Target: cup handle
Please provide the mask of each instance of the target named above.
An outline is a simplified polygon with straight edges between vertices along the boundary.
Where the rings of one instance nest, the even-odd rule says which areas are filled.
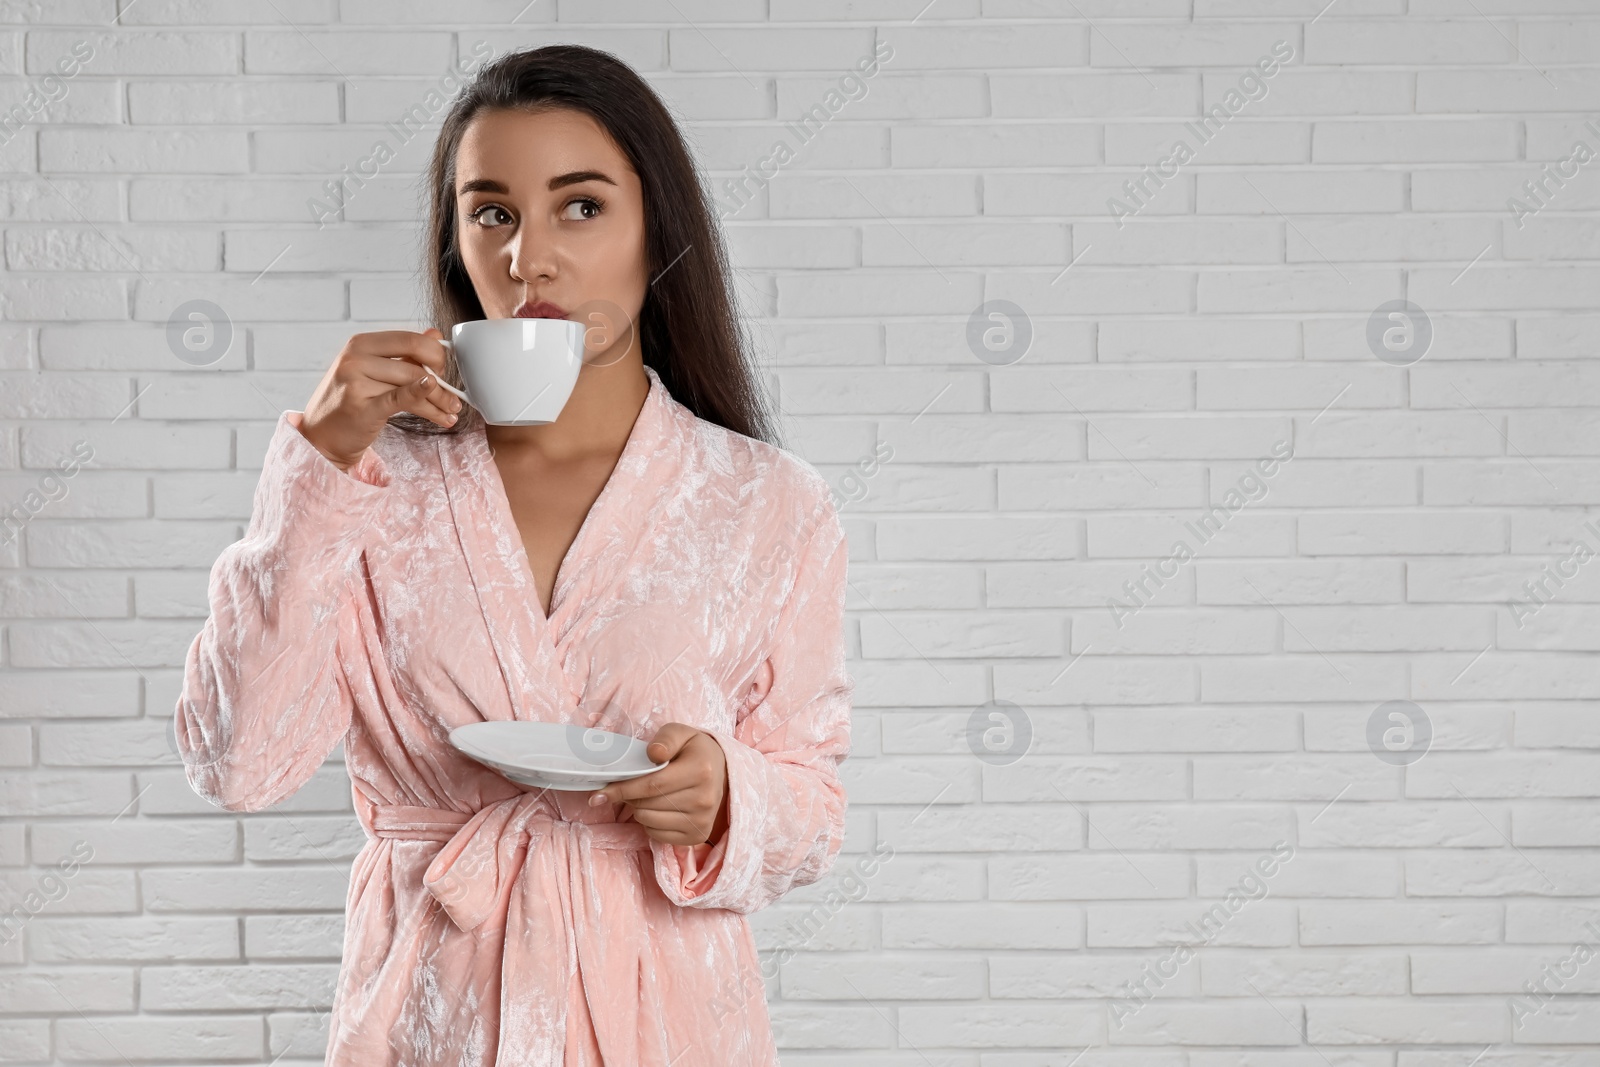
[[[434,381],[443,388],[455,395],[465,403],[472,403],[467,394],[444,381],[435,374],[433,377]]]

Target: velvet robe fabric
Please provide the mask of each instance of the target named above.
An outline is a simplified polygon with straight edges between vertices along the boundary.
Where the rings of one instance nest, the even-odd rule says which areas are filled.
[[[284,412],[268,448],[245,538],[225,548],[209,576],[210,617],[188,651],[176,730],[190,785],[226,810],[259,811],[295,793],[343,740],[356,813],[369,838],[352,864],[343,955],[327,1047],[329,1065],[556,1067],[745,1067],[778,1063],[756,948],[745,916],[827,873],[841,847],[846,799],[837,768],[848,752],[853,682],[846,672],[843,621],[847,547],[828,485],[792,454],[696,418],[647,366],[650,390],[617,464],[560,566],[548,621],[483,426],[449,435],[411,434],[389,425],[348,473],[331,464],[298,430],[303,412]],[[713,735],[727,756],[729,823],[723,838],[687,848],[651,840],[621,803],[587,808],[589,793],[526,789],[457,752],[446,740],[450,728],[483,720],[532,720],[592,726],[647,739],[666,721],[684,722]]]

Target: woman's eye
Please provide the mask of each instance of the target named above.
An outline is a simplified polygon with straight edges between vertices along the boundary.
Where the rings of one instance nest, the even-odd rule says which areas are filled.
[[[581,197],[570,201],[566,206],[566,210],[569,214],[565,216],[570,220],[577,221],[586,220],[595,216],[602,210],[603,206],[599,200],[589,197]],[[594,210],[591,214],[581,215],[575,220],[569,213],[575,206],[581,210],[585,204]]]
[[[507,213],[503,209],[497,205],[490,204],[482,206],[469,214],[468,218],[474,222],[478,222],[481,216],[490,211],[498,212],[503,215]]]

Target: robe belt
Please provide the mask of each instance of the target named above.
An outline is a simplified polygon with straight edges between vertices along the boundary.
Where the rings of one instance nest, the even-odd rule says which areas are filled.
[[[376,836],[444,841],[422,881],[460,930],[472,931],[504,909],[507,941],[497,1065],[561,1065],[571,979],[581,982],[598,1046],[606,1064],[639,1064],[640,957],[650,936],[638,881],[630,879],[631,894],[603,899],[593,879],[593,849],[648,852],[651,840],[642,824],[631,822],[586,822],[553,817],[536,791],[492,803],[472,814],[422,806],[376,805],[372,810],[372,831]],[[549,1026],[535,1029],[512,1020],[543,1019]]]
[[[591,870],[588,849],[648,851],[651,840],[642,824],[631,822],[586,822],[556,818],[539,801],[541,793],[529,792],[495,802],[472,814],[442,808],[402,805],[374,805],[371,830],[379,837],[431,840],[446,843],[425,873],[424,884],[460,929],[471,930],[482,924],[496,908],[507,881],[514,878],[521,864],[515,856],[524,835],[528,836],[527,855],[534,854],[542,838],[557,834],[559,849],[583,860],[572,872],[585,875]]]

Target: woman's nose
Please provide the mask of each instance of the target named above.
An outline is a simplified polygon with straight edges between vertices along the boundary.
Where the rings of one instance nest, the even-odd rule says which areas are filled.
[[[557,271],[557,251],[552,240],[546,237],[530,234],[525,231],[518,235],[511,247],[511,264],[510,273],[515,280],[530,283],[553,278]]]

